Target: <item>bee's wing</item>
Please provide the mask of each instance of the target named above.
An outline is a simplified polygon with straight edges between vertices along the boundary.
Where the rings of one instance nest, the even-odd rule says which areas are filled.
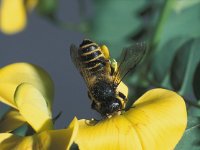
[[[78,70],[80,70],[79,67],[80,62],[78,61],[80,61],[78,55],[78,49],[73,43],[70,47],[70,53],[71,59],[74,64]]]
[[[73,43],[70,47],[70,54],[72,61],[80,73],[84,79],[86,83],[88,88],[90,88],[91,84],[90,86],[90,81],[89,81],[91,77],[91,73],[84,67],[82,61],[81,63],[80,58],[78,54],[78,49]]]
[[[145,53],[146,49],[146,45],[143,41],[142,43],[137,43],[130,47],[126,48],[123,49],[122,53],[118,62],[119,63],[118,68],[115,74],[114,83],[119,84],[122,80],[128,73],[129,71],[133,70],[136,66],[142,59]]]

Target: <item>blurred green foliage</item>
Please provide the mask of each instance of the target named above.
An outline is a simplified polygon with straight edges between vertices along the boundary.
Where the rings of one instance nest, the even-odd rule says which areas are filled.
[[[142,23],[138,16],[137,17],[137,12],[145,5],[144,0],[139,1],[135,2],[135,6],[133,0],[127,0],[126,2],[118,0],[111,0],[105,1],[95,0],[93,4],[95,12],[94,11],[94,16],[89,22],[90,27],[90,31],[87,33],[90,38],[96,40],[97,42],[106,44],[110,49],[111,51],[112,57],[116,57],[119,56],[123,47],[131,44],[132,43],[131,39],[129,39],[134,32],[137,32],[137,30]]]
[[[197,67],[196,68],[193,81],[193,85],[194,93],[197,99],[200,99],[200,87],[199,89],[200,81],[200,62],[199,62]]]
[[[37,10],[40,15],[41,15],[50,19],[53,19],[55,16],[58,6],[58,0],[40,0],[38,1]]]
[[[93,4],[95,9],[93,17],[89,20],[90,30],[85,34],[99,43],[105,43],[110,49],[112,57],[117,58],[120,54],[122,49],[127,46],[136,42],[145,41],[148,45],[148,52],[143,61],[132,74],[128,76],[126,81],[129,86],[129,99],[131,100],[130,104],[143,93],[150,88],[159,87],[170,89],[177,92],[183,96],[188,106],[188,126],[184,136],[177,147],[176,150],[200,149],[200,133],[199,135],[200,119],[196,117],[200,115],[200,88],[200,0],[159,0],[153,0],[149,1],[143,0],[139,1],[135,0],[128,0],[124,1],[114,0],[102,1],[98,0],[94,0]]]

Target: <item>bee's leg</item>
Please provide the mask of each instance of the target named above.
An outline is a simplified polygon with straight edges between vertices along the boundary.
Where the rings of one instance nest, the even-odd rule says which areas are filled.
[[[98,120],[93,118],[90,120],[86,120],[85,122],[87,125],[92,126],[96,125],[100,120]]]
[[[89,92],[89,90],[87,93],[90,100],[92,100],[92,98]]]
[[[113,116],[109,114],[106,114],[106,115],[107,118],[111,118]]]
[[[135,106],[131,106],[130,108],[135,108]]]
[[[91,106],[92,109],[96,110],[96,104],[93,100]]]
[[[128,100],[127,96],[124,100],[125,104],[127,104]]]
[[[101,104],[97,102],[93,101],[92,100],[91,108],[95,110],[101,114],[100,108],[101,110]]]

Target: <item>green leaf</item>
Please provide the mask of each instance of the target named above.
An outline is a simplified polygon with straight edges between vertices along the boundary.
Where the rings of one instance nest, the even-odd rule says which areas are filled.
[[[188,116],[188,123],[187,128],[181,140],[176,147],[175,150],[199,150],[200,148],[200,137],[199,139],[200,131],[200,118],[196,117],[194,117]]]
[[[195,38],[199,37],[200,33],[199,24],[200,26],[200,21],[199,17],[200,11],[200,5],[189,5],[192,7],[189,7],[180,13],[178,13],[175,11],[173,11],[171,15],[165,25],[162,32],[160,32],[160,41],[158,51],[163,49],[160,48],[168,41],[174,38],[179,37]],[[173,4],[176,5],[176,4],[178,1],[177,2]]]
[[[194,5],[199,5],[200,1],[200,0],[178,0],[180,1],[176,1],[175,5],[173,7],[174,10],[179,13],[185,9]]]
[[[180,94],[183,95],[189,95],[193,94],[193,87],[192,89],[193,78],[195,71],[195,70],[197,66],[200,61],[200,38],[195,40],[194,41],[192,44],[191,49],[188,49],[188,51],[190,51],[188,58],[189,57],[187,64],[186,70],[185,73],[184,78],[181,89],[179,91]],[[184,59],[183,60],[184,62]]]
[[[200,99],[200,61],[196,69],[193,80],[193,87],[194,93],[197,99]]]
[[[188,115],[199,117],[200,117],[200,104],[196,102],[193,103],[197,103],[195,104],[199,105],[199,107],[189,106],[187,113],[188,111]]]
[[[189,66],[188,66],[192,58],[192,52],[188,49],[191,49],[191,45],[193,44],[193,40],[189,40],[180,47],[177,51],[172,63],[171,68],[170,77],[171,83],[173,87],[176,91],[180,90],[181,87],[184,80],[185,75],[188,67],[191,67]]]
[[[199,27],[200,23],[199,15],[200,11],[200,5],[194,5],[194,4],[186,7],[179,13],[173,9],[171,14],[165,23],[163,29],[159,33],[160,41],[156,47],[154,56],[152,62],[153,60],[153,73],[157,81],[160,82],[166,79],[166,74],[168,73],[169,67],[176,51],[181,45],[189,39],[195,38],[199,37],[200,33]],[[181,3],[181,5],[187,1],[182,2],[177,1],[172,4],[175,6],[171,6],[174,8]]]
[[[136,0],[128,0],[124,1],[114,0],[109,0],[105,1],[99,0],[94,0],[93,3],[95,12],[93,17],[90,21],[90,30],[89,37],[95,40],[96,42],[106,44],[109,48],[111,52],[112,57],[116,58],[121,52],[123,47],[127,47],[126,46],[131,44],[131,42],[129,39],[132,33],[136,32],[136,30],[140,27],[141,23],[141,21],[136,14],[141,8],[144,4],[145,0],[138,1]]]
[[[166,43],[161,49],[163,50],[156,51],[156,52],[153,57],[152,68],[151,68],[155,79],[157,82],[161,82],[161,81],[165,80],[166,76],[167,75],[171,64],[173,60],[174,56],[176,52],[181,46],[183,44],[188,40],[188,38],[178,37],[177,38],[173,38],[167,42]]]

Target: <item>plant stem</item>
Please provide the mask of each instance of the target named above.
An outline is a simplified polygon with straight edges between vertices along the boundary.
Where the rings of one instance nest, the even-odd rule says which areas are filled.
[[[144,74],[146,75],[149,71],[150,67],[151,68],[153,53],[158,45],[160,41],[161,36],[164,28],[164,26],[171,12],[174,1],[175,0],[165,0],[165,1],[162,8],[158,19],[155,27],[154,32],[151,39],[149,44],[148,47],[147,53],[146,56],[147,56],[144,61],[143,64],[142,68],[143,68],[140,72],[140,74]],[[151,80],[150,78],[149,80]]]
[[[176,0],[165,0],[164,5],[163,3],[163,7],[160,13],[160,15],[157,22],[154,33],[152,39],[151,44],[150,44],[152,48],[156,48],[154,47],[157,46],[160,40],[165,24],[168,18],[171,13],[172,7],[175,1]]]

